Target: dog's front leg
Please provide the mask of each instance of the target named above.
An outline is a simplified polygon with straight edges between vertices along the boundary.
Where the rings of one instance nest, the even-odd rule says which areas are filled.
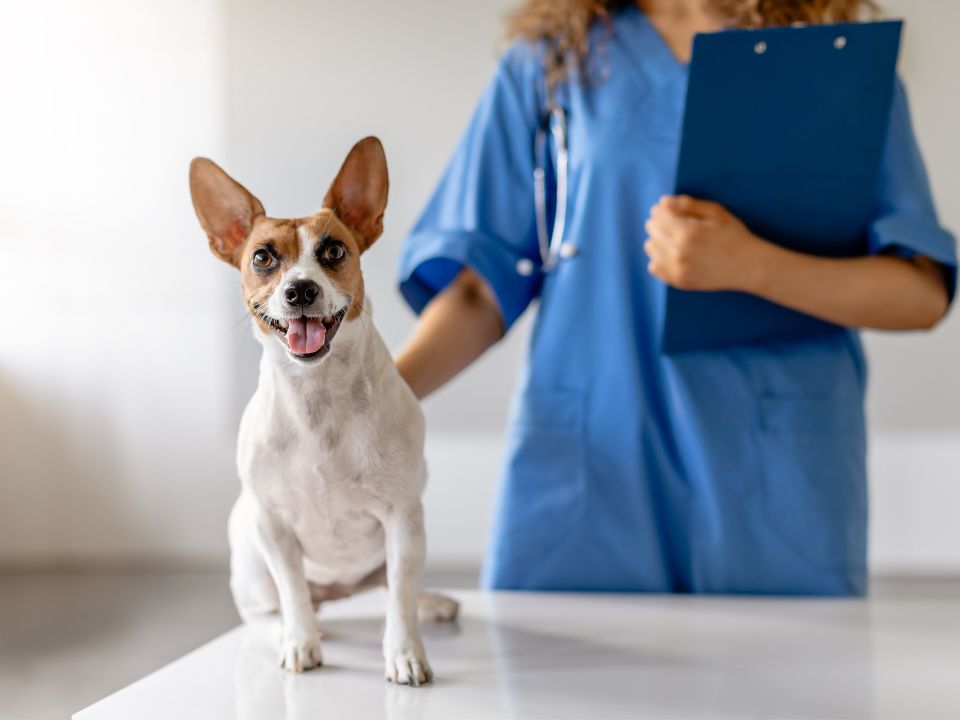
[[[303,566],[303,551],[293,531],[279,519],[266,512],[257,512],[255,524],[257,541],[277,588],[282,619],[283,637],[280,658],[280,666],[297,673],[322,664],[319,633]]]
[[[417,686],[431,681],[432,675],[421,640],[418,616],[418,599],[422,578],[425,550],[422,506],[418,499],[414,505],[405,507],[394,507],[384,520],[386,551],[388,598],[383,646],[386,678],[395,683]]]

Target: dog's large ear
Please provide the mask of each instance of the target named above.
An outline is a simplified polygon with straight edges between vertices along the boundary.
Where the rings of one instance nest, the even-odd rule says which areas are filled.
[[[208,158],[197,157],[191,162],[189,176],[192,199],[197,216],[208,237],[211,250],[221,259],[230,264],[238,267],[244,244],[252,229],[255,217],[265,214],[262,204],[248,191]]]
[[[369,248],[382,233],[383,225],[383,214],[387,203],[388,185],[388,175],[385,154],[380,140],[371,136],[360,140],[350,151],[324,200],[324,207],[334,211],[341,220],[356,233],[361,244],[361,252]]]

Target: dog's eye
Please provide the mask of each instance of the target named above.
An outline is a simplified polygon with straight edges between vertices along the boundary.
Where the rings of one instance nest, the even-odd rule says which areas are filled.
[[[346,255],[346,251],[343,245],[337,242],[328,244],[322,251],[322,260],[329,262],[336,262],[342,260]]]
[[[255,269],[264,270],[272,268],[275,263],[275,257],[265,249],[257,249],[252,256],[252,264]]]

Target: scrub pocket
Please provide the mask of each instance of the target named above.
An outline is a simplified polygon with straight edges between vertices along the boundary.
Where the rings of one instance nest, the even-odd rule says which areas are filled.
[[[822,397],[767,395],[762,398],[760,441],[763,470],[763,505],[771,533],[786,545],[812,569],[824,572],[860,571],[865,567],[867,518],[866,447],[862,400],[859,396],[826,396]]]
[[[499,554],[516,561],[528,562],[538,560],[564,539],[583,514],[586,482],[584,416],[584,393],[573,390],[555,391],[529,391],[521,398],[508,439],[506,484],[500,510]]]

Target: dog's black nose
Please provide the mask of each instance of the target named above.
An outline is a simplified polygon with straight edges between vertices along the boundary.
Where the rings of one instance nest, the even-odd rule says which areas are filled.
[[[291,282],[284,287],[284,297],[287,304],[293,307],[306,307],[313,304],[320,292],[320,288],[315,281],[304,279],[300,279]]]

